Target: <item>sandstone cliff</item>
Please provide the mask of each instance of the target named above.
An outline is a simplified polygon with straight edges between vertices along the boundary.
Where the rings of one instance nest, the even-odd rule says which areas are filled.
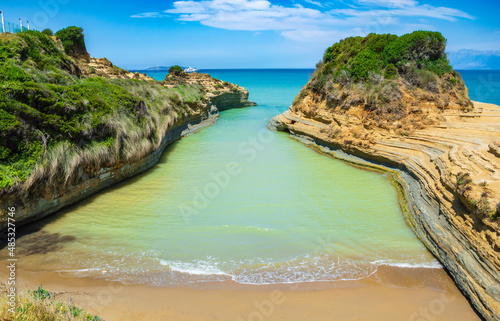
[[[249,95],[248,91],[244,88],[236,84],[232,84],[226,81],[223,81],[212,77],[208,74],[193,72],[195,73],[184,73],[180,76],[167,75],[162,83],[168,87],[172,87],[181,84],[195,85],[200,86],[207,95],[207,96],[213,104],[217,105],[220,111],[232,108],[238,108],[258,105],[254,102],[248,101]]]
[[[500,195],[500,160],[498,150],[500,135],[500,106],[481,103],[471,103],[468,99],[466,89],[457,73],[449,72],[439,77],[433,76],[432,90],[411,81],[404,72],[386,84],[389,88],[382,86],[375,96],[366,87],[384,83],[386,77],[373,74],[376,82],[361,81],[344,84],[333,76],[318,86],[318,77],[324,76],[324,64],[320,62],[318,69],[288,111],[272,119],[268,127],[275,130],[288,131],[292,137],[321,151],[343,160],[392,173],[399,188],[401,205],[407,221],[417,235],[448,270],[459,287],[483,317],[488,320],[500,320],[500,231],[498,222]],[[390,97],[380,99],[385,93]]]

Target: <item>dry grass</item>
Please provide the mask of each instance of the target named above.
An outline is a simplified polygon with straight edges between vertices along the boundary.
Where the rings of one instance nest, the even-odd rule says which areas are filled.
[[[42,320],[47,321],[71,321],[75,320],[100,321],[100,317],[92,315],[71,304],[52,299],[53,294],[39,287],[37,290],[24,292],[17,296],[17,303],[14,312],[10,311],[11,307],[8,303],[8,296],[4,293],[0,298],[0,315],[3,321],[38,321]]]

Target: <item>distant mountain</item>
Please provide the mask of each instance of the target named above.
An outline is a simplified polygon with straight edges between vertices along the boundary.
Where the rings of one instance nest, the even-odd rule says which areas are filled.
[[[462,50],[448,52],[447,54],[450,62],[454,69],[459,70],[467,70],[471,69],[476,70],[500,70],[500,51],[486,51],[474,50],[460,49]]]
[[[151,67],[143,70],[147,71],[168,71],[171,66],[154,66],[156,67]],[[183,67],[181,66],[182,69],[186,69],[188,67]]]

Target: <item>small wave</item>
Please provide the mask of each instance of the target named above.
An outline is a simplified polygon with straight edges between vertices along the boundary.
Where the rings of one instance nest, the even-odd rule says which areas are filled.
[[[226,275],[228,274],[221,270],[218,267],[214,266],[214,263],[209,261],[198,260],[192,263],[179,261],[174,261],[164,260],[160,259],[160,264],[164,266],[168,266],[172,271],[183,273],[187,273],[191,275]]]
[[[383,265],[396,267],[405,268],[422,268],[437,269],[441,269],[443,266],[436,260],[435,260],[431,262],[421,262],[417,263],[411,262],[396,262],[384,260],[377,260],[369,263],[379,266]]]
[[[232,280],[238,283],[259,285],[270,284],[282,284],[329,281],[353,281],[367,278],[374,274],[382,266],[391,266],[401,268],[425,268],[438,269],[443,267],[435,260],[426,262],[415,257],[401,260],[375,260],[371,261],[360,258],[344,258],[325,255],[316,256],[310,255],[286,258],[277,262],[270,258],[258,258],[238,260],[223,260],[219,258],[209,256],[204,258],[186,261],[161,259],[154,253],[136,253],[126,259],[118,258],[106,264],[100,262],[91,268],[68,267],[57,272],[73,274],[77,276],[87,276],[117,280],[126,283],[143,283],[156,285],[179,284]],[[133,257],[139,264],[132,267],[131,262]]]
[[[247,226],[244,228],[249,229],[255,229],[259,231],[263,231],[261,230],[268,231],[272,231],[276,229],[263,227],[255,226]]]

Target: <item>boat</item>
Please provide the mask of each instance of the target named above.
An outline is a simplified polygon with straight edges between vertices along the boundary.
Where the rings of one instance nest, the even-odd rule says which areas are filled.
[[[188,68],[184,69],[184,72],[190,73],[198,71],[199,70],[190,66]]]

